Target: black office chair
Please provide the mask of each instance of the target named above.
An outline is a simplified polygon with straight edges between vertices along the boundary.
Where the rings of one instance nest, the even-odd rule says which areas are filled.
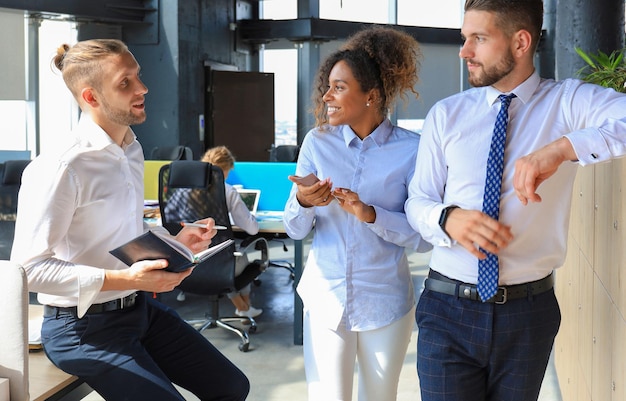
[[[151,150],[150,159],[153,160],[193,160],[193,154],[192,149],[186,146],[180,145],[175,146],[155,147]]]
[[[10,160],[0,163],[0,260],[9,260],[11,252],[15,230],[15,223],[17,212],[17,203],[19,190],[21,186],[21,179],[23,171],[30,162],[30,160]]]
[[[253,281],[267,268],[269,261],[267,241],[261,237],[243,241],[239,249],[232,245],[195,267],[193,273],[177,287],[186,293],[192,293],[210,296],[210,309],[206,315],[206,319],[187,321],[200,331],[208,328],[221,327],[238,334],[241,339],[239,349],[243,352],[248,351],[250,343],[248,333],[256,332],[257,324],[253,318],[236,316],[219,316],[219,299],[232,291],[240,290]],[[206,217],[214,217],[216,224],[225,226],[227,230],[219,230],[212,241],[215,245],[233,237],[225,195],[223,171],[209,163],[198,161],[174,161],[159,170],[159,204],[163,226],[173,234],[177,233],[182,228],[180,223],[193,221]],[[253,248],[261,252],[261,258],[248,263],[247,252]],[[235,276],[236,263],[247,263],[241,275]],[[230,324],[237,321],[243,328]]]

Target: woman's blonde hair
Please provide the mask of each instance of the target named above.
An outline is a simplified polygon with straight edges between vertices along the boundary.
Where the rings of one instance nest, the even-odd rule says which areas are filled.
[[[57,49],[57,53],[52,60],[52,64],[60,71],[67,86],[77,99],[80,95],[81,84],[85,83],[100,91],[101,83],[102,69],[101,64],[104,58],[129,52],[128,48],[122,41],[113,39],[93,39],[79,42],[73,46],[67,44],[63,44]]]
[[[235,158],[228,148],[225,146],[217,146],[207,150],[203,156],[201,160],[205,162],[211,163],[221,168],[224,172],[232,170],[234,167]]]

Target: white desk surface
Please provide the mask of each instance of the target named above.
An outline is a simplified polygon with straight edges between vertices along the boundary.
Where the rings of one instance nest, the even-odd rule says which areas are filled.
[[[284,234],[285,230],[283,222],[283,211],[271,211],[263,210],[257,212],[255,216],[259,225],[259,232],[264,233],[275,233]]]

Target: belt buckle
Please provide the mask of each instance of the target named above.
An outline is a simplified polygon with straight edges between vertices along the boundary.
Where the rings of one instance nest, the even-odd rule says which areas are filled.
[[[504,304],[507,302],[508,296],[508,291],[506,287],[498,287],[498,291],[496,293],[494,297],[494,303],[497,304]]]

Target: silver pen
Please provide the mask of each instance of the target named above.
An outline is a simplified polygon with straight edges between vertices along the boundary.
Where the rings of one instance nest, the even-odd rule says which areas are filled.
[[[199,223],[195,223],[181,222],[181,225],[185,227],[190,227],[207,228],[206,224]],[[216,225],[213,228],[217,230],[226,230],[227,228],[226,226]]]

